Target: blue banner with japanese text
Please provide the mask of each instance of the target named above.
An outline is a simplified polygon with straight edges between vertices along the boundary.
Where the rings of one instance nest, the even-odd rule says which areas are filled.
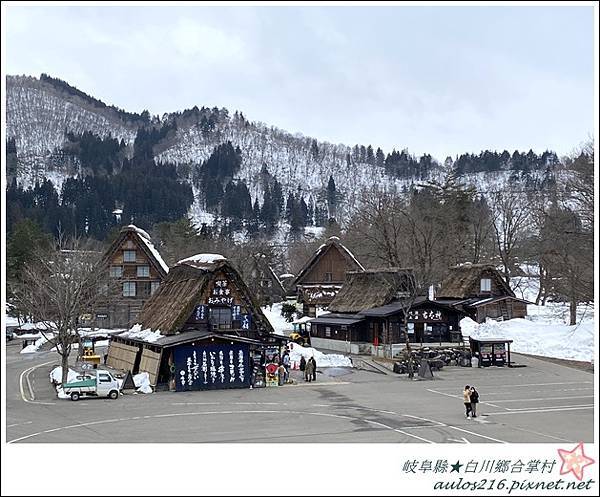
[[[250,386],[249,357],[249,350],[247,345],[229,344],[212,344],[200,346],[184,346],[176,347],[174,353],[176,384],[176,391],[236,388],[244,388]]]

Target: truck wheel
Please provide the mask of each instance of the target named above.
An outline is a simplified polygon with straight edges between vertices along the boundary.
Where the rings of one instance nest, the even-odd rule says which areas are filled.
[[[78,401],[80,397],[80,394],[78,392],[75,392],[71,393],[71,400],[74,401]]]
[[[109,393],[108,397],[113,400],[117,399],[119,394],[118,395],[118,391],[114,390]]]

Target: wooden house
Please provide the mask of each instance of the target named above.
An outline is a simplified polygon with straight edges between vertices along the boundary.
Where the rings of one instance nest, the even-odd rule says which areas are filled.
[[[108,304],[102,305],[93,310],[92,318],[95,322],[95,326],[101,328],[127,328],[136,323],[142,307],[158,289],[161,283],[167,276],[169,269],[157,250],[152,243],[149,235],[143,230],[133,225],[129,225],[122,228],[119,235],[107,250],[102,259],[102,267],[109,273],[109,277],[117,282],[117,294]]]
[[[106,363],[116,368],[134,372],[147,371],[150,375],[151,384],[168,384],[176,391],[222,388],[242,388],[250,386],[250,364],[261,364],[263,357],[279,354],[285,338],[273,334],[272,326],[262,312],[256,300],[236,269],[222,256],[214,254],[201,254],[178,262],[171,270],[159,289],[143,307],[138,324],[129,331],[112,338]]]
[[[484,322],[486,318],[501,319],[524,318],[527,314],[527,307],[528,301],[517,298],[512,290],[502,277],[501,273],[493,266],[489,265],[465,264],[451,268],[447,277],[441,282],[441,287],[436,296],[435,301],[463,310],[470,317],[478,323]]]
[[[251,256],[249,262],[249,277],[247,281],[248,286],[261,306],[268,305],[285,300],[286,291],[282,283],[279,278],[268,263],[264,254],[258,253]]]
[[[362,272],[349,272],[345,283],[329,307],[330,312],[311,320],[311,339],[314,346],[354,353],[378,353],[378,349],[405,343],[407,334],[410,342],[446,342],[461,340],[459,322],[463,315],[461,311],[421,296],[410,299],[410,289],[414,287],[412,270],[408,269],[390,268],[381,270],[369,270]],[[408,329],[404,330],[404,314],[408,311]]]
[[[303,305],[303,314],[309,316],[316,316],[316,307],[326,307],[332,302],[344,283],[347,271],[364,271],[364,268],[354,256],[340,241],[338,237],[331,237],[322,245],[318,249],[306,263],[299,273],[294,282],[297,296],[297,301]]]

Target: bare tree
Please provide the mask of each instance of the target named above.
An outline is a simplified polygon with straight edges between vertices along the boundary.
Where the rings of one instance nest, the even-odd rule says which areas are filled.
[[[491,193],[491,205],[493,220],[494,237],[497,251],[504,267],[504,275],[506,283],[510,284],[511,273],[515,262],[515,257],[521,243],[526,236],[526,232],[530,219],[530,212],[528,204],[521,195],[505,190]]]
[[[22,308],[29,309],[35,319],[44,324],[44,329],[40,332],[52,346],[56,347],[57,353],[61,356],[62,374],[62,383],[67,382],[68,362],[72,347],[79,339],[80,317],[94,308],[100,301],[105,302],[114,294],[114,284],[108,277],[108,272],[101,264],[101,252],[89,250],[90,244],[78,238],[67,240],[60,234],[55,247],[47,251],[38,251],[31,262],[27,263],[24,267],[19,281],[15,283],[15,296]]]

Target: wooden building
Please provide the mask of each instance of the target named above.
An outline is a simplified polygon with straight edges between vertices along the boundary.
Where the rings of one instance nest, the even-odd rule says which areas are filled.
[[[268,263],[264,254],[258,253],[251,256],[248,261],[249,269],[249,277],[247,281],[248,286],[261,306],[270,305],[274,303],[280,302],[285,299],[286,291],[282,283],[271,267]]]
[[[92,317],[97,328],[128,328],[136,323],[142,307],[158,289],[161,283],[167,276],[169,269],[157,250],[152,243],[149,235],[143,230],[133,225],[129,225],[122,228],[118,236],[105,253],[102,260],[102,267],[109,273],[109,277],[117,281],[117,295],[111,299],[110,304],[104,304],[93,310]]]
[[[201,254],[176,263],[154,296],[143,306],[138,325],[126,332],[112,338],[109,349],[107,363],[113,367],[134,372],[146,371],[150,374],[151,384],[168,384],[176,391],[222,388],[244,388],[250,386],[251,364],[262,364],[262,357],[279,354],[285,338],[273,334],[272,326],[262,312],[253,295],[236,270],[224,257],[214,254]]]
[[[524,318],[527,314],[527,307],[528,301],[517,298],[498,270],[490,265],[466,264],[450,268],[449,275],[441,282],[441,288],[436,296],[435,301],[463,310],[470,317],[478,323],[484,322],[486,318],[501,319]]]
[[[380,270],[369,270],[362,272],[349,272],[345,283],[329,307],[330,312],[311,320],[311,339],[315,346],[352,353],[378,353],[378,348],[405,343],[407,334],[411,342],[445,342],[461,340],[459,321],[464,315],[461,311],[445,304],[430,300],[424,296],[414,299],[408,311],[408,329],[404,331],[404,316],[409,296],[409,289],[414,287],[412,270],[408,269],[391,268]]]
[[[303,305],[303,314],[309,316],[316,316],[316,307],[326,307],[332,302],[344,283],[347,271],[364,271],[364,268],[349,250],[340,242],[338,237],[331,237],[316,251],[303,267],[294,281],[297,297],[297,301]]]

